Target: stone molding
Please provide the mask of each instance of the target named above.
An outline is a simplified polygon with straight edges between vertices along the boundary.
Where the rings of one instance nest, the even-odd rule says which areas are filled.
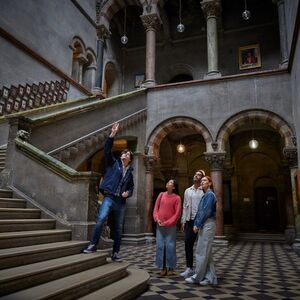
[[[223,166],[225,161],[226,155],[226,153],[224,152],[215,152],[211,153],[205,152],[207,153],[204,153],[205,160],[207,161],[210,167],[211,171],[218,171],[223,170]]]
[[[206,18],[212,17],[216,17],[220,16],[221,10],[221,4],[220,0],[204,0],[201,4],[202,9]]]
[[[287,147],[283,149],[283,155],[285,159],[285,161],[286,159],[290,168],[297,168],[298,164],[297,149],[298,148],[287,148]]]
[[[155,14],[148,14],[140,16],[140,17],[142,21],[143,26],[145,27],[146,31],[157,31],[161,25],[161,21],[159,15],[154,13]]]

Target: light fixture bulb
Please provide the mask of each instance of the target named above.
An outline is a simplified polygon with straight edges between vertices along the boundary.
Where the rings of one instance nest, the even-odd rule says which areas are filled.
[[[121,43],[125,45],[125,43],[126,45],[128,41],[128,37],[124,34],[121,38]]]
[[[242,17],[244,20],[249,20],[251,16],[251,12],[248,10],[246,8],[244,12],[243,10]]]
[[[259,144],[258,141],[253,138],[249,141],[249,147],[252,149],[257,149]]]
[[[180,143],[177,147],[177,152],[181,154],[185,152],[185,146],[184,145]]]
[[[185,28],[185,26],[181,23],[180,22],[177,26],[177,31],[180,33],[184,32]]]

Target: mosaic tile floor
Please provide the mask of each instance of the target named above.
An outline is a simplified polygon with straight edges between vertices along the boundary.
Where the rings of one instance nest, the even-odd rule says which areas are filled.
[[[178,267],[175,275],[168,277],[161,277],[158,269],[154,266],[155,248],[155,244],[135,246],[122,245],[122,256],[134,266],[147,270],[151,276],[148,290],[136,299],[141,300],[186,299],[225,299],[229,300],[238,299],[255,299],[259,300],[280,299],[300,299],[300,257],[288,246],[283,244],[250,242],[242,242],[231,244],[228,248],[218,247],[214,248],[214,258],[216,266],[219,283],[218,287],[187,284],[178,274],[185,269],[184,246],[183,241],[177,241],[177,262]]]

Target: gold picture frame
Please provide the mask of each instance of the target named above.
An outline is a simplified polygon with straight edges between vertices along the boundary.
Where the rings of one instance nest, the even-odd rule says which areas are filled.
[[[247,46],[239,47],[239,69],[241,70],[257,68],[261,67],[261,59],[260,48],[259,44],[253,44]]]

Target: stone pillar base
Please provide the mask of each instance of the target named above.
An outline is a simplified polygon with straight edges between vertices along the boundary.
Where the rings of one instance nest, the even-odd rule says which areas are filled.
[[[293,244],[294,241],[296,236],[296,231],[294,226],[287,226],[287,228],[286,228],[284,233],[286,242],[290,245]]]
[[[123,234],[122,240],[122,244],[135,244],[133,245],[140,244],[146,244],[151,243],[155,241],[153,234],[149,233],[142,233],[138,234]]]
[[[296,238],[293,243],[292,246],[293,250],[299,255],[300,255],[300,238]]]
[[[228,247],[229,243],[226,237],[227,236],[215,236],[214,239],[213,246],[215,246]]]
[[[212,72],[208,72],[204,77],[204,79],[209,79],[220,78],[222,76],[220,72],[218,71],[210,71]]]
[[[99,87],[94,87],[92,91],[92,93],[101,99],[104,99],[105,97],[103,92],[101,88]]]
[[[155,80],[149,80],[151,79],[144,81],[141,86],[142,87],[146,88],[149,87],[155,86],[156,84]]]

